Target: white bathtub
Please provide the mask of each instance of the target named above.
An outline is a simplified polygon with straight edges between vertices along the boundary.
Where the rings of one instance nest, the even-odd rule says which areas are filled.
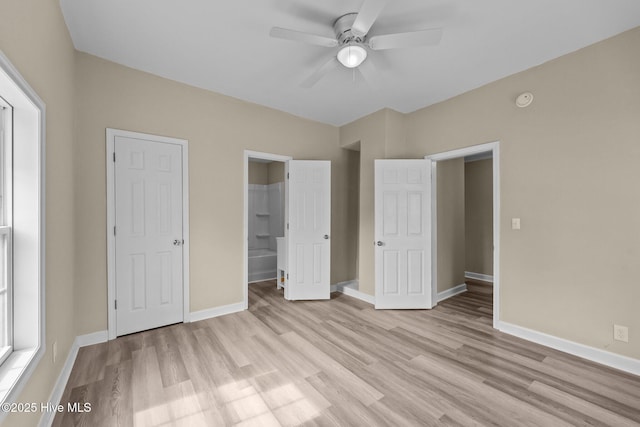
[[[253,282],[274,279],[276,278],[277,252],[267,249],[248,249],[248,281]]]

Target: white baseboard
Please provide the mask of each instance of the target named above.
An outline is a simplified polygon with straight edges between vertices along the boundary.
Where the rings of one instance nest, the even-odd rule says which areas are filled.
[[[248,284],[260,283],[261,282],[273,280],[277,280],[277,277],[274,277],[270,278],[262,279],[258,280],[248,281]]]
[[[100,331],[94,333],[78,336],[76,337],[76,341],[79,347],[83,347],[100,343],[107,342],[108,340],[108,330]]]
[[[493,283],[494,279],[494,277],[490,275],[480,274],[481,273],[467,272],[465,270],[465,277],[470,279],[474,279]]]
[[[336,292],[343,292],[344,288],[348,287],[352,288],[357,289],[359,285],[357,280],[351,280],[349,281],[341,282],[330,286],[330,291],[331,293]]]
[[[640,360],[620,355],[557,337],[506,322],[500,321],[497,324],[497,329],[505,333],[542,345],[589,360],[598,363],[623,371],[640,376]]]
[[[207,319],[238,312],[245,310],[244,303],[240,302],[223,306],[207,309],[190,313],[190,321],[193,322]]]
[[[78,342],[77,344],[78,338],[76,338],[70,350],[67,358],[53,389],[48,401],[54,406],[57,406],[60,402],[73,367],[79,349]],[[39,424],[40,427],[47,427],[52,425],[56,412],[54,411],[44,411],[42,414]]]
[[[451,288],[437,294],[436,301],[436,303],[438,303],[459,294],[467,291],[467,287],[466,283],[464,283]]]
[[[359,284],[357,280],[351,280],[353,281],[342,282],[331,286],[331,292],[340,292],[346,295],[350,296],[368,303],[374,305],[375,303],[375,297],[371,295],[363,293],[358,290]]]
[[[55,407],[59,404],[63,394],[77,356],[79,348],[108,341],[108,331],[105,330],[76,337],[70,349],[66,360],[53,388],[48,401]],[[56,412],[51,410],[50,412],[44,411],[38,425],[42,427],[49,427],[53,422]]]

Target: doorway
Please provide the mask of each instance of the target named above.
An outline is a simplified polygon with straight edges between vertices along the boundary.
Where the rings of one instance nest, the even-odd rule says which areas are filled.
[[[109,338],[189,320],[189,307],[188,146],[185,140],[107,128],[106,141],[107,173],[108,317]]]
[[[284,298],[290,300],[330,299],[331,217],[331,162],[324,160],[293,160],[291,157],[244,150],[244,217],[243,250],[244,309],[248,309],[249,265],[248,267],[250,241],[249,228],[249,171],[251,160],[261,162],[284,162],[285,180],[284,237],[286,266]]]
[[[284,162],[250,158],[248,172],[248,201],[247,208],[248,230],[248,284],[275,279],[277,274],[277,245],[284,237],[285,179],[284,172],[285,166]]]
[[[465,257],[464,274],[467,290],[473,290],[476,294],[488,296],[492,295],[493,269],[493,173],[491,152],[464,157],[464,243]]]
[[[437,297],[438,277],[438,253],[439,249],[438,240],[438,164],[449,160],[469,158],[475,156],[484,156],[491,159],[492,177],[492,233],[493,247],[492,260],[493,282],[493,325],[495,329],[499,321],[499,311],[500,290],[499,286],[500,240],[500,193],[499,142],[493,142],[432,155],[425,157],[431,162],[432,188],[432,266],[432,289],[434,301]]]
[[[243,289],[243,299],[244,309],[248,309],[248,283],[262,281],[276,277],[277,260],[275,252],[277,248],[277,237],[284,237],[285,216],[287,203],[284,185],[286,163],[293,157],[245,150],[244,155],[244,214]],[[275,184],[280,173],[283,181],[281,186],[282,196],[281,215],[271,215],[270,210],[277,211],[276,200],[280,197],[269,197],[270,185]],[[278,185],[272,185],[271,195],[276,196]],[[273,271],[273,277],[269,277]],[[279,234],[280,229],[283,234]]]

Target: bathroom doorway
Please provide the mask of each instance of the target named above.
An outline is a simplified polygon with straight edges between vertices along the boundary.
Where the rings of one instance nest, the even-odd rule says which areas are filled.
[[[276,253],[278,237],[284,237],[286,199],[285,194],[285,163],[292,157],[249,151],[245,151],[244,222],[244,237],[245,241],[244,262],[244,308],[248,309],[248,285],[253,283],[276,279],[277,258]]]
[[[248,202],[247,206],[248,234],[248,283],[272,280],[276,278],[276,238],[284,238],[284,199],[285,195],[284,180],[284,162],[250,158],[248,168]]]

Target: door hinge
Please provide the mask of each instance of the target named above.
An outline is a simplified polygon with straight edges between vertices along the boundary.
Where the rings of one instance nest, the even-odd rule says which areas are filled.
[[[287,223],[287,230],[289,230],[289,223]]]
[[[116,154],[117,153],[113,152],[113,162],[116,162]]]
[[[114,307],[116,311],[117,309],[117,300],[114,300]]]
[[[289,280],[289,274],[286,275],[287,280]]]
[[[116,226],[114,226],[113,231],[115,237],[116,234]]]
[[[287,179],[291,178],[290,177],[290,175],[288,172],[287,174]]]

